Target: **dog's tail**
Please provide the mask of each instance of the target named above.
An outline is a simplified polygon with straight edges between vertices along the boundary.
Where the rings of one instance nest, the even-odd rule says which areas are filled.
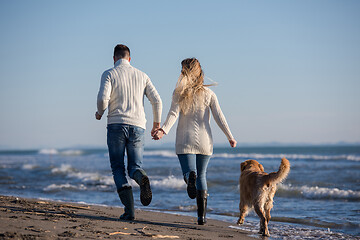
[[[280,166],[278,171],[277,172],[273,172],[266,176],[264,177],[267,178],[265,181],[267,184],[272,183],[276,184],[282,182],[287,176],[290,171],[290,164],[288,160],[284,157],[285,158],[282,158]]]

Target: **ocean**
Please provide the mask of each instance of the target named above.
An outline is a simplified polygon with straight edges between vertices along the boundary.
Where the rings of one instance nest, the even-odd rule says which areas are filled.
[[[226,148],[214,148],[214,153],[209,163],[207,175],[209,192],[207,217],[230,222],[232,228],[250,231],[255,237],[259,228],[259,219],[255,213],[251,211],[245,220],[245,224],[240,226],[235,224],[239,215],[239,189],[240,163],[248,159],[257,159],[264,167],[266,172],[277,171],[283,156],[291,162],[291,170],[287,179],[280,185],[274,199],[274,206],[271,212],[272,218],[269,224],[271,239],[360,239],[360,146],[317,146],[295,147],[240,147],[234,149]],[[112,206],[122,206],[118,198],[111,173],[107,149],[42,149],[27,151],[0,151],[0,194],[30,198],[76,202]],[[135,208],[187,215],[196,217],[196,201],[188,198],[179,163],[173,149],[144,149],[144,167],[150,178],[153,194],[152,203],[146,207],[142,206],[139,199],[139,188],[135,182],[130,180],[134,188]]]

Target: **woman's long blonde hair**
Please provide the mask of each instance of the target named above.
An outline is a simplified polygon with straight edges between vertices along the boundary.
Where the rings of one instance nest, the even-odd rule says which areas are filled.
[[[182,69],[175,90],[175,94],[179,97],[179,101],[180,111],[185,114],[198,108],[203,108],[205,105],[205,86],[211,86],[209,85],[204,85],[204,72],[203,72],[199,61],[195,58],[188,58],[181,61]]]

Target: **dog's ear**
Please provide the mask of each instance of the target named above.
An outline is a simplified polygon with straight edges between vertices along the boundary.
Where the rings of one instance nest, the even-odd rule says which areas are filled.
[[[262,165],[260,164],[258,164],[259,168],[263,173],[264,171],[264,169]]]
[[[246,166],[246,162],[242,162],[241,165],[241,171],[244,171]]]

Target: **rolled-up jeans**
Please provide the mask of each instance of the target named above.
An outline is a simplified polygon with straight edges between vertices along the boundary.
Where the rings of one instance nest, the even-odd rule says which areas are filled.
[[[126,186],[130,186],[126,177],[125,164],[124,159],[125,153],[125,149],[127,156],[127,169],[129,177],[133,178],[135,171],[139,170],[143,172],[142,165],[143,158],[144,140],[144,135],[145,129],[136,126],[124,124],[109,124],[107,127],[107,142],[111,167],[114,180],[117,189],[121,189],[121,188]]]
[[[207,185],[206,176],[207,168],[211,155],[193,154],[178,154],[178,158],[180,162],[181,167],[184,177],[184,178],[187,183],[188,177],[190,172],[193,171],[195,172],[197,176],[196,181],[196,186],[197,190],[207,190]]]

